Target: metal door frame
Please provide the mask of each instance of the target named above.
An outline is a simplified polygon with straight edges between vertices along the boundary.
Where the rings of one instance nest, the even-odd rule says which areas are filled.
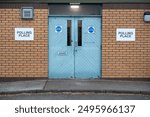
[[[100,78],[97,79],[102,79],[102,17],[101,15],[86,15],[82,16],[78,15],[79,16],[74,15],[76,16],[61,15],[49,15],[48,17],[48,79],[54,79],[50,77],[49,76],[50,76],[49,67],[50,67],[49,58],[50,51],[49,47],[50,43],[49,45],[50,38],[49,31],[49,18],[52,17],[68,17],[72,18],[85,17],[99,17],[101,21],[100,27],[101,29],[100,28],[101,33],[100,38],[101,36],[100,40],[101,44],[100,42],[100,56],[99,57],[101,58],[100,61]],[[74,77],[75,75],[75,70],[74,72]],[[74,79],[76,79],[75,77]]]

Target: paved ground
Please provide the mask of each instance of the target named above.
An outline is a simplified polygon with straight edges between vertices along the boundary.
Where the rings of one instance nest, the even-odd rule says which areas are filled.
[[[34,99],[39,100],[150,100],[150,95],[129,94],[123,94],[101,93],[90,93],[92,92],[84,93],[73,93],[69,92],[67,93],[37,93],[39,94],[35,93],[31,93],[17,94],[2,95],[0,96],[0,100],[36,100]]]
[[[52,81],[48,81],[45,87],[45,90],[58,91],[81,91],[98,92],[115,92],[122,93],[120,92],[129,93],[139,93],[143,92],[144,93],[149,93],[150,95],[150,82],[134,81],[124,81],[108,80],[61,80],[50,80]]]
[[[27,91],[31,91],[40,90],[44,89],[44,88],[46,81],[47,80],[32,80],[30,81],[23,81],[9,82],[0,82],[0,93],[4,92],[5,93],[21,92]]]
[[[25,81],[7,82],[0,82],[0,94],[18,93],[29,92],[35,93],[36,92],[88,92],[111,93],[125,93],[130,94],[128,93],[135,94],[149,94],[150,96],[150,82],[142,81],[128,81],[110,80],[33,80],[31,81]]]

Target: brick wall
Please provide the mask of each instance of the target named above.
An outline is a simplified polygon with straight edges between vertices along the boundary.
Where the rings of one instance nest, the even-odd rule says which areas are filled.
[[[112,9],[110,6],[104,5],[102,13],[102,22],[103,20],[102,29],[102,77],[105,78],[150,78],[150,23],[145,23],[143,20],[143,15],[145,11],[150,11],[150,8],[148,9],[143,7],[139,9],[138,8],[134,8],[126,9],[130,7],[128,5],[127,8],[122,8],[121,10],[121,5],[119,9],[115,9],[116,7]],[[116,41],[116,29],[118,28],[135,28],[136,30],[136,41],[130,42],[122,42]]]
[[[0,77],[47,77],[48,71],[48,10],[47,5],[39,5],[35,4],[31,5],[25,4],[26,5],[16,4],[1,4],[0,7]],[[34,28],[34,41],[16,41],[15,38],[15,28]],[[20,10],[22,6],[32,6],[34,7],[34,11],[35,17],[34,15],[34,20],[22,20],[20,14]]]

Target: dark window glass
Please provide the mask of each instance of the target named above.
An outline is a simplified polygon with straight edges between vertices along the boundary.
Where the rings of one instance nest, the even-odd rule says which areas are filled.
[[[78,20],[78,46],[82,46],[82,20]]]
[[[71,20],[67,20],[67,46],[71,46],[72,39],[71,38],[72,34],[71,36]]]

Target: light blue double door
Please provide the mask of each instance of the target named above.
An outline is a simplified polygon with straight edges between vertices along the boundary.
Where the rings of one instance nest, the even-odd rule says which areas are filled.
[[[95,78],[100,78],[101,76],[101,21],[100,17],[49,17],[49,78],[55,79],[68,78],[84,79]]]

